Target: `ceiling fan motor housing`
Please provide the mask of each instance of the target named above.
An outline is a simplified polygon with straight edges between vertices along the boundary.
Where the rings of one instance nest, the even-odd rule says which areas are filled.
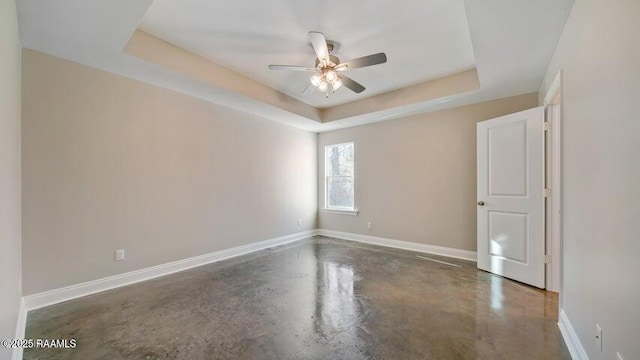
[[[329,55],[329,64],[325,64],[326,66],[324,67],[334,67],[339,64],[340,64],[340,59],[333,55]],[[321,64],[320,59],[316,58],[315,63],[315,67],[318,68],[320,67],[321,69]]]

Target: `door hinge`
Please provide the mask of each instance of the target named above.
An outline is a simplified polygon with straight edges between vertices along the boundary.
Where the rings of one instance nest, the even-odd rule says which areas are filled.
[[[546,264],[550,264],[551,262],[551,256],[549,255],[545,255],[544,258],[544,263]]]
[[[543,196],[546,198],[551,197],[551,189],[546,188],[544,189],[543,190]]]
[[[543,123],[543,131],[549,131],[550,129],[550,122],[546,121],[544,122]]]

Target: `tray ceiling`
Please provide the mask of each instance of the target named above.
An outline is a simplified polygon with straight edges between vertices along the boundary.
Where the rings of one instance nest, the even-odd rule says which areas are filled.
[[[463,0],[376,1],[374,6],[370,1],[302,1],[280,0],[245,2],[241,1],[155,0],[138,26],[141,30],[228,68],[318,108],[335,106],[399,88],[475,68],[474,56]],[[333,54],[343,61],[379,52],[385,52],[389,58],[386,64],[348,71],[347,75],[364,85],[366,90],[358,95],[344,88],[326,97],[318,91],[303,96],[301,92],[309,83],[310,73],[267,70],[267,64],[289,64],[313,67],[315,58],[307,33],[312,30],[324,32],[328,38],[339,43]]]
[[[213,0],[82,0],[18,0],[17,5],[22,46],[109,72],[180,92],[211,102],[310,131],[321,132],[528,93],[537,92],[575,0],[497,0],[347,1],[307,1],[283,0],[244,2]],[[327,100],[318,93],[311,98],[301,97],[299,93],[309,81],[303,73],[269,72],[267,64],[305,64],[313,61],[313,53],[306,37],[309,30],[321,31],[340,44],[335,53],[344,60],[381,51],[387,52],[389,63],[352,71],[348,74],[369,88],[358,96],[343,89]]]

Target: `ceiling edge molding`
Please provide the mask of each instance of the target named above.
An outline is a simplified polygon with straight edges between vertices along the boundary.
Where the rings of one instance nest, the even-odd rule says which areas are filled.
[[[140,30],[138,28],[132,35],[125,47],[123,52],[141,59],[161,66],[165,68],[228,91],[233,92],[292,113],[314,121],[321,122],[321,110],[309,105],[233,71],[219,65],[211,61]]]
[[[409,86],[345,104],[323,109],[321,116],[323,123],[349,119],[357,116],[364,115],[363,109],[367,109],[366,113],[373,113],[396,108],[401,108],[409,105],[429,102],[433,100],[477,90],[480,88],[480,84],[477,69],[473,69]]]
[[[320,126],[326,123],[363,117],[372,118],[368,121],[379,121],[382,114],[398,109],[405,111],[406,107],[428,103],[435,100],[479,89],[480,85],[477,70],[473,69],[406,87],[334,107],[319,109],[300,101],[202,57],[138,29],[132,35],[124,49],[125,53],[225,91],[240,95],[251,101],[245,104],[251,106],[261,104],[315,122]],[[319,130],[316,126],[300,126],[307,129]]]

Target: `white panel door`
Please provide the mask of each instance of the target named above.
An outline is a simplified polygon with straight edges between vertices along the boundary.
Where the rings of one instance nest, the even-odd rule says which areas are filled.
[[[544,107],[536,108],[478,123],[477,128],[477,172],[478,268],[541,288],[545,288],[545,276],[544,199],[543,195],[544,179],[544,139],[543,135]]]

